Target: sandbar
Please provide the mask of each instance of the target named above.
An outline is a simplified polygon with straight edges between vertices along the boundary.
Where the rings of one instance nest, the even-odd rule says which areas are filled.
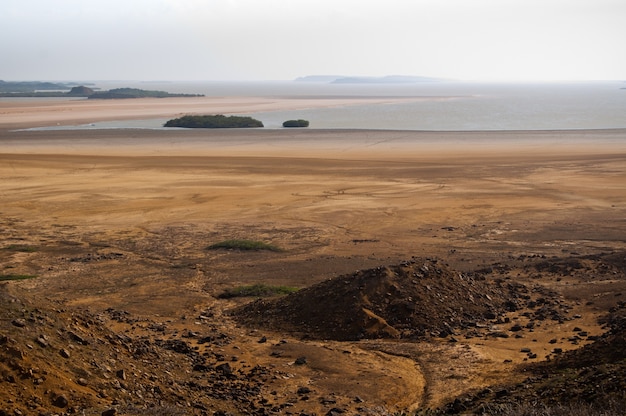
[[[147,98],[118,100],[60,99],[0,99],[0,128],[20,128],[42,126],[57,126],[72,125],[105,121],[160,118],[173,118],[188,114],[244,114],[258,112],[328,107],[363,104],[394,103],[438,98],[434,97],[339,97],[332,97],[203,97]]]

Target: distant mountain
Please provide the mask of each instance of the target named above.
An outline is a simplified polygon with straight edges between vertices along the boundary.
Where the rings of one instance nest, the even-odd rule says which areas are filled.
[[[445,79],[439,78],[420,76],[388,75],[390,76],[376,77],[354,76],[324,75],[311,75],[309,76],[300,77],[295,79],[296,82],[309,82],[341,84],[406,84],[413,83],[436,82],[440,82],[445,81]]]
[[[326,83],[330,83],[336,80],[341,78],[345,78],[345,76],[339,75],[311,75],[309,76],[299,77],[294,80],[297,82],[309,82]]]
[[[392,76],[376,77],[345,77],[336,79],[331,83],[340,84],[404,84],[413,83],[436,82],[444,81],[444,79],[438,78],[419,76],[412,76],[390,75]]]

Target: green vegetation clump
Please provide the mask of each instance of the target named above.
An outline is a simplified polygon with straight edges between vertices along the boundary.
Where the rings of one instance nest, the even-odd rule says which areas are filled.
[[[209,246],[208,249],[225,249],[236,250],[257,251],[261,250],[276,251],[282,251],[279,247],[259,241],[249,240],[234,239],[232,240],[226,240]]]
[[[82,85],[80,86],[76,86],[71,88],[71,89],[67,94],[68,96],[83,97],[88,97],[94,94],[96,92],[91,88]]]
[[[5,247],[4,248],[4,249],[9,251],[26,252],[33,252],[37,251],[37,248],[33,246],[16,244],[11,244]]]
[[[0,80],[0,93],[34,93],[38,91],[64,90],[69,88],[69,86],[65,84],[57,83],[34,81],[6,81]]]
[[[169,120],[163,126],[165,127],[204,128],[252,128],[265,127],[261,121],[245,116],[204,115],[189,115],[178,118]]]
[[[105,91],[95,91],[91,88],[82,85],[78,86],[72,86],[68,84],[60,84],[44,82],[7,82],[0,80],[0,97],[86,97],[90,99],[114,99],[137,98],[155,98],[178,97],[193,97],[204,96],[200,94],[169,93],[164,91],[150,90],[146,90],[134,88],[118,88]]]
[[[297,291],[297,288],[286,286],[278,286],[262,284],[255,284],[253,285],[245,285],[226,290],[217,297],[224,299],[239,297],[268,297],[282,295],[286,295]]]
[[[309,125],[309,121],[307,120],[302,119],[299,119],[295,120],[288,120],[284,122],[283,122],[282,126],[284,127],[291,128],[293,127],[298,128],[308,127]]]
[[[37,277],[34,275],[12,274],[8,274],[6,275],[2,274],[4,275],[0,275],[0,281],[21,280],[31,279]]]
[[[95,92],[88,96],[89,99],[113,99],[136,98],[155,98],[178,97],[188,97],[201,96],[203,95],[191,94],[174,94],[163,91],[151,90],[146,90],[134,88],[118,88],[100,92]]]

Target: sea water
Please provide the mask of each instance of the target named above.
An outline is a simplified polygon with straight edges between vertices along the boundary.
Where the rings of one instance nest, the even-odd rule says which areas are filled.
[[[341,84],[288,81],[262,82],[136,82],[102,82],[95,85],[100,88],[134,87],[149,90],[159,90],[175,93],[191,93],[217,97],[226,96],[250,96],[299,98],[400,97],[410,101],[399,103],[350,105],[285,111],[275,111],[237,114],[251,116],[262,121],[266,128],[281,128],[283,121],[290,119],[309,119],[310,128],[327,129],[374,129],[452,131],[473,130],[545,130],[626,128],[626,82],[513,83],[430,82],[409,84]],[[161,128],[166,119],[101,122],[73,127],[86,129],[101,128]]]

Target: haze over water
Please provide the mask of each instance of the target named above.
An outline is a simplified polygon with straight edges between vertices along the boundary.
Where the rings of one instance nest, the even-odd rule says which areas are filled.
[[[626,82],[530,83],[515,84],[442,82],[406,84],[337,84],[281,81],[266,82],[128,82],[96,82],[97,87],[108,89],[126,86],[177,93],[197,93],[218,97],[224,96],[305,97],[327,98],[338,97],[410,97],[416,100],[404,103],[369,104],[310,109],[253,113],[244,113],[262,121],[266,128],[280,128],[284,120],[302,118],[310,121],[311,128],[371,129],[456,131],[467,130],[554,130],[626,128]],[[160,128],[166,119],[132,121],[100,122],[80,128]]]

